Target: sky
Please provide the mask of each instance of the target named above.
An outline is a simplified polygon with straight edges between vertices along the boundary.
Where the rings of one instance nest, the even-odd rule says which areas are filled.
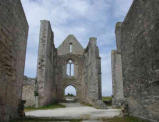
[[[98,46],[100,51],[100,55],[102,59],[102,96],[108,96],[112,95],[112,85],[111,62],[111,50],[116,49],[115,28],[116,22],[123,21],[131,5],[133,0],[21,0],[26,16],[29,26],[29,32],[27,45],[27,49],[25,67],[25,75],[32,78],[36,77],[37,63],[38,50],[39,38],[40,24],[40,20],[49,20],[51,23],[52,29],[54,32],[54,39],[55,47],[57,48],[69,34],[73,34],[78,40],[85,49],[90,37],[96,37]],[[71,87],[70,92],[74,91]]]

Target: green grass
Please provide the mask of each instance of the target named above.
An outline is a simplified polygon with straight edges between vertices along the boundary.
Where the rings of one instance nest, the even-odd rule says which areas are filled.
[[[62,119],[58,120],[60,119],[53,119],[47,118],[49,119],[45,118],[47,119],[42,118],[44,119],[36,118],[24,118],[26,119],[13,120],[9,122],[60,122],[61,120],[61,122],[65,121],[74,122],[82,122],[82,120],[78,119],[69,120],[68,118],[68,120]]]
[[[111,101],[112,99],[112,97],[110,96],[106,96],[108,97],[102,97],[102,100],[105,101]]]
[[[88,103],[82,102],[81,103],[81,104],[86,106],[93,107],[93,105]]]
[[[67,119],[69,120],[62,119],[58,120],[60,119],[55,119],[47,118],[49,119],[45,118],[47,119],[33,118],[24,118],[26,119],[21,120],[23,119],[19,120],[14,120],[9,122],[61,122],[59,121],[63,122],[61,121],[77,122],[82,122],[82,120],[78,119],[73,119],[71,120]],[[115,118],[107,119],[100,119],[104,122],[149,122],[144,120],[143,120],[133,117],[121,117],[123,118],[117,117],[113,117]]]
[[[60,104],[50,104],[52,105],[48,105],[41,107],[37,108],[33,107],[26,107],[24,110],[25,112],[37,110],[45,110],[52,109],[61,108],[65,108],[65,106]]]
[[[147,122],[149,121],[142,120],[138,118],[132,117],[120,117],[122,118],[118,117],[115,117],[111,119],[101,119],[105,122]]]
[[[102,97],[103,102],[108,106],[112,106],[112,97],[110,96],[106,96],[108,97]]]

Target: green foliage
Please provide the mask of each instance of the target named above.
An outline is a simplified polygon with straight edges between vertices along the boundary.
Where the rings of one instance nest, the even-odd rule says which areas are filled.
[[[69,96],[73,97],[74,95],[69,93],[65,96]]]
[[[47,105],[42,107],[37,108],[33,107],[25,107],[24,111],[25,110],[26,113],[28,111],[41,110],[53,109],[60,108],[64,108],[66,106],[59,104],[49,104],[51,105]]]

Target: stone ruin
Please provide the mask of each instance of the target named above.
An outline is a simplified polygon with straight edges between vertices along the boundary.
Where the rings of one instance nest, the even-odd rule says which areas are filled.
[[[102,106],[101,97],[101,67],[99,53],[95,38],[91,38],[86,49],[83,49],[77,40],[73,35],[69,35],[59,48],[55,48],[54,43],[54,37],[49,21],[41,21],[41,25],[38,62],[37,73],[37,78],[33,79],[24,77],[24,68],[28,30],[28,25],[20,0],[1,0],[0,3],[0,122],[6,122],[12,119],[20,117],[22,98],[26,98],[28,105],[34,103],[40,106],[54,102],[63,100],[64,96],[64,88],[68,85],[72,85],[76,88],[78,99],[83,102],[89,103],[95,106]],[[125,103],[128,104],[128,114],[154,122],[159,121],[159,52],[159,47],[158,49],[159,41],[159,23],[159,0],[134,0],[134,1],[126,17],[123,22],[116,25],[116,32],[117,50],[112,51],[112,65],[113,87],[113,106],[120,106]],[[70,67],[74,66],[74,74],[70,73],[67,74],[67,62]],[[30,96],[27,96],[26,91],[30,91]],[[22,85],[23,87],[23,96],[22,93]],[[32,101],[34,97],[37,98],[33,101]]]
[[[121,36],[121,31],[120,26],[121,28],[121,23],[117,23],[116,25],[116,29],[115,34],[116,32],[116,38],[117,50],[112,50],[111,55],[112,72],[112,85],[113,89],[112,87],[113,91],[112,104],[114,107],[120,107],[122,104],[124,100],[123,89],[123,84],[122,69],[121,54],[121,41],[120,34]]]
[[[36,80],[35,78],[29,78],[26,76],[24,76],[23,84],[22,95],[22,99],[26,101],[25,106],[28,107],[34,107],[35,105],[36,100],[35,99],[35,90],[36,86],[35,88]]]
[[[112,56],[112,64],[113,88],[113,92],[114,94],[113,101],[114,107],[119,104],[115,102],[123,99],[128,106],[128,115],[134,116],[145,119],[150,121],[157,122],[159,121],[159,47],[158,49],[159,41],[159,6],[159,0],[134,0],[134,1],[126,17],[122,23],[118,23],[116,27],[117,47],[117,51],[113,51]]]
[[[0,122],[4,122],[19,117],[20,106],[22,98],[21,99],[22,93],[22,86],[24,71],[26,48],[28,32],[28,24],[21,4],[20,0],[0,0]]]
[[[77,94],[77,99],[81,102],[94,105],[96,107],[102,108],[105,107],[104,103],[102,102],[101,87],[101,59],[99,55],[99,50],[96,43],[97,43],[96,38],[92,37],[89,41],[88,45],[86,49],[83,48],[74,35],[69,35],[58,48],[55,48],[54,41],[54,34],[51,28],[50,22],[46,20],[42,20],[41,23],[40,34],[39,49],[38,53],[37,76],[36,88],[32,90],[32,94],[29,98],[24,97],[28,103],[28,105],[33,105],[28,102],[32,101],[34,101],[30,99],[33,98],[33,91],[35,91],[37,95],[35,96],[36,100],[35,102],[36,106],[41,106],[50,104],[55,102],[59,102],[64,100],[64,91],[67,86],[71,85],[75,87]],[[27,90],[28,87],[31,91],[32,83],[31,86],[25,85],[24,88],[25,89],[24,96],[29,96]]]

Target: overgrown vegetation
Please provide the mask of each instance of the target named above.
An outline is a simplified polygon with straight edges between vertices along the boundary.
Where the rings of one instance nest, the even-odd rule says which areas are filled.
[[[112,101],[112,97],[110,96],[106,96],[108,97],[102,97],[102,100],[105,101]]]
[[[102,97],[103,102],[107,105],[110,106],[112,105],[112,97],[110,96],[106,96],[108,97]]]
[[[103,122],[147,122],[149,121],[142,120],[138,118],[132,117],[115,117],[111,119],[103,119],[102,118]]]
[[[60,108],[65,108],[65,106],[60,104],[49,104],[51,105],[47,105],[42,107],[37,108],[33,107],[25,107],[24,111],[27,112],[28,111],[41,110],[53,109]]]

